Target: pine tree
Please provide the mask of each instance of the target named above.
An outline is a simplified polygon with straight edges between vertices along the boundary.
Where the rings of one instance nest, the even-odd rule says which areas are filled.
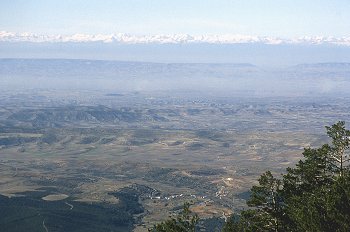
[[[330,151],[329,156],[329,161],[331,165],[332,163],[334,173],[340,176],[344,175],[344,170],[349,169],[350,163],[350,157],[347,151],[349,149],[350,141],[350,131],[345,129],[345,122],[341,121],[329,127],[326,127],[328,136],[332,138],[332,145],[334,145],[329,148]]]

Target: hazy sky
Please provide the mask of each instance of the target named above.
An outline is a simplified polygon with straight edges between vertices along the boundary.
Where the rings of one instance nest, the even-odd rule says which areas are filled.
[[[208,34],[239,34],[263,36],[291,37],[308,36],[333,36],[337,37],[350,36],[350,0],[344,0],[36,0],[35,0],[0,0],[0,31],[23,32],[29,32],[41,34],[61,34],[65,35],[78,33],[97,34],[121,33],[142,34],[189,34],[193,35]]]

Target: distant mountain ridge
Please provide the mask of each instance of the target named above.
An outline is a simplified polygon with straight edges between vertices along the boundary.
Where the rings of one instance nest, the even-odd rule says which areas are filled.
[[[68,59],[60,58],[62,59],[56,58],[50,58],[46,59],[42,58],[0,58],[0,64],[5,62],[12,63],[29,63],[31,64],[39,62],[56,63],[58,62],[63,63],[69,64],[70,63],[82,63],[89,64],[92,62],[97,63],[120,64],[144,64],[157,65],[155,64],[162,65],[210,65],[227,66],[227,65],[235,67],[246,66],[253,67],[257,67],[256,65],[249,63],[230,63],[216,62],[218,63],[212,62],[169,62],[152,62],[134,61],[112,60],[90,59]]]
[[[328,62],[326,63],[307,63],[295,65],[294,67],[305,68],[323,68],[327,67],[327,68],[331,67],[336,68],[350,68],[350,63],[346,62]]]
[[[121,61],[99,60],[69,59],[0,59],[0,75],[23,75],[54,76],[64,75],[68,76],[99,77],[135,77],[140,76],[144,77],[148,76],[157,77],[166,77],[175,73],[183,73],[180,75],[185,76],[191,74],[191,76],[199,76],[203,77],[208,76],[219,76],[224,74],[234,74],[238,72],[258,72],[259,68],[253,64],[245,63],[163,63],[145,62]]]
[[[256,42],[250,43],[121,43],[113,42],[109,43],[99,42],[39,42],[19,41],[15,42],[5,41],[0,41],[0,58],[56,58],[102,60],[124,60],[148,62],[173,63],[248,63],[263,66],[275,67],[283,65],[284,67],[301,63],[338,62],[350,62],[350,46],[345,46],[329,43],[291,43],[269,44]]]
[[[0,87],[5,90],[16,89],[43,89],[88,90],[107,91],[104,93],[115,93],[164,91],[169,94],[179,91],[190,95],[197,91],[206,94],[220,96],[234,95],[238,96],[299,96],[321,94],[334,94],[342,92],[347,95],[350,82],[350,63],[307,63],[294,66],[279,66],[279,68],[271,68],[263,66],[257,66],[251,63],[164,63],[103,60],[75,59],[0,59]]]

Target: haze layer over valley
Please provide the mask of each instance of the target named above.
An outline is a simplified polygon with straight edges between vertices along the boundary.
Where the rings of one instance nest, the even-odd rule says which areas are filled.
[[[313,63],[274,68],[247,63],[158,63],[55,59],[0,59],[0,168],[2,175],[0,179],[0,204],[7,209],[3,224],[15,230],[14,219],[23,218],[23,228],[56,228],[71,229],[75,226],[82,231],[115,230],[119,231],[146,230],[155,222],[166,218],[169,213],[177,211],[185,201],[193,203],[192,210],[204,218],[225,216],[244,207],[249,189],[261,173],[267,170],[280,172],[300,159],[303,147],[318,146],[328,141],[322,136],[325,125],[330,125],[339,120],[350,121],[350,78],[350,63]],[[71,223],[68,217],[77,220],[78,224]]]

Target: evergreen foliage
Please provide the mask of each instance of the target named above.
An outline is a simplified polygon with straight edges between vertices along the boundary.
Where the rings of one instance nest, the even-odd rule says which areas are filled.
[[[174,218],[173,216],[169,219],[156,225],[151,229],[150,228],[149,232],[194,232],[199,219],[197,215],[192,213],[189,208],[190,204],[189,203],[185,203],[182,212]]]

